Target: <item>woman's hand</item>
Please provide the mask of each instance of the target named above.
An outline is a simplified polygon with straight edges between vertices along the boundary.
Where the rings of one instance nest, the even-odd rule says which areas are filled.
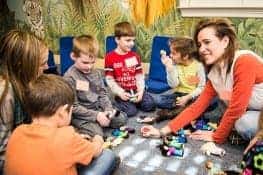
[[[143,137],[147,137],[160,138],[161,134],[159,129],[155,128],[151,125],[146,125],[141,128],[141,133]]]
[[[212,138],[213,132],[214,131],[206,131],[198,130],[194,132],[190,135],[190,139],[191,138],[195,140],[209,141],[213,141],[213,136]]]

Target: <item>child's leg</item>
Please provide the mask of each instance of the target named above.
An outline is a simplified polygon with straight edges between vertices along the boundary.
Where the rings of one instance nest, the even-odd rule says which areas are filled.
[[[86,134],[92,137],[96,135],[99,135],[103,137],[104,136],[102,127],[97,123],[95,122],[88,121],[76,119],[73,118],[72,120],[72,124],[77,130],[80,134]]]
[[[85,166],[81,165],[78,169],[78,174],[81,175],[109,175],[117,168],[118,168],[120,161],[119,157],[117,157],[115,153],[112,151],[108,149],[104,149],[100,156],[93,160],[90,165]]]
[[[139,104],[139,108],[143,111],[147,112],[155,110],[155,105],[153,97],[147,92],[145,91],[143,95],[142,100]]]
[[[156,105],[158,108],[165,109],[173,109],[174,106],[173,105],[174,102],[176,97],[174,93],[171,94],[161,95],[157,98],[156,99]]]
[[[254,137],[256,133],[259,128],[259,121],[260,111],[246,111],[235,123],[235,128],[240,135],[241,135],[243,139],[248,140],[252,139]]]
[[[132,117],[136,115],[138,111],[136,106],[135,104],[128,101],[124,101],[118,97],[117,98],[116,96],[114,105],[120,110],[127,114],[128,117]]]
[[[113,118],[112,119],[110,123],[110,127],[113,128],[118,128],[126,124],[127,122],[127,117],[126,113],[123,112],[119,112],[121,113],[117,116],[116,116]]]

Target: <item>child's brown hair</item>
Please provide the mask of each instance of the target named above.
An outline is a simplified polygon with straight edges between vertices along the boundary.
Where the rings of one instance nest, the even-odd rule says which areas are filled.
[[[99,46],[98,42],[93,36],[89,35],[80,35],[82,36],[78,36],[73,39],[73,46],[72,51],[75,56],[78,57],[80,56],[80,53],[87,54],[91,54],[95,56],[97,56],[99,50]]]
[[[171,38],[169,41],[169,45],[171,50],[175,50],[175,51],[180,53],[182,57],[184,57],[188,55],[190,60],[191,57],[195,57],[197,53],[194,41],[193,39],[186,37],[174,37],[176,38]]]
[[[72,107],[74,100],[74,92],[73,90],[67,82],[61,77],[56,75],[48,74],[43,74],[36,80],[30,83],[29,87],[27,91],[27,95],[26,99],[25,104],[27,111],[30,115],[32,118],[36,118],[39,116],[50,116],[54,114],[60,106],[62,106],[68,104],[68,107]]]
[[[115,37],[119,37],[118,38],[123,36],[127,36],[134,37],[136,33],[135,34],[135,29],[133,25],[131,23],[124,21],[126,22],[122,22],[115,24],[114,29],[114,33]]]

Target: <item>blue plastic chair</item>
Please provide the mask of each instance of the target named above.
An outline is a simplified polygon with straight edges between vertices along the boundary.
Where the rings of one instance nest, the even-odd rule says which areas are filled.
[[[71,36],[67,36],[65,37],[61,37],[60,40],[60,61],[61,75],[65,75],[64,74],[70,66],[74,64],[73,60],[71,59],[70,54],[72,50],[73,44],[73,37]]]
[[[161,50],[165,50],[168,55],[170,52],[169,46],[168,43],[170,37],[164,36],[155,36],[153,39],[151,56],[149,72],[148,78],[146,81],[146,90],[152,93],[156,93],[158,94],[166,91],[170,89],[172,88],[168,85],[166,77],[166,71],[164,66],[161,61],[160,49]]]
[[[106,44],[105,42],[106,50],[105,48],[106,52],[107,53],[113,50],[117,47],[117,42],[116,44],[115,37],[113,36],[107,36],[106,39]],[[135,46],[131,49],[134,51],[136,51],[136,46]]]
[[[52,51],[50,50],[49,49],[48,60],[48,64],[47,62],[48,66],[48,69],[43,71],[45,72],[43,73],[52,74],[59,74],[57,70],[57,67],[54,60],[54,55]]]
[[[108,36],[107,38],[106,36],[106,41],[105,45],[106,49],[105,48],[106,52],[107,53],[113,50],[117,47],[117,43],[115,41],[115,37],[113,36]]]

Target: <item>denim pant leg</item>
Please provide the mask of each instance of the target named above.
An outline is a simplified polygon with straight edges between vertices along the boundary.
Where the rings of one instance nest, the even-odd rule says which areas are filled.
[[[142,100],[138,105],[141,110],[147,112],[155,110],[155,103],[153,98],[149,93],[145,91],[143,95]]]
[[[158,108],[165,109],[171,109],[175,108],[173,106],[173,104],[175,100],[176,96],[173,92],[173,94],[170,94],[160,95],[159,98],[156,98],[156,105]]]
[[[235,123],[235,128],[240,135],[246,140],[249,140],[253,138],[258,130],[259,126],[259,123],[260,111],[246,111]]]
[[[116,97],[115,100],[114,105],[120,110],[127,114],[128,117],[132,117],[136,115],[138,111],[138,110],[135,104],[129,101],[124,101],[118,97]]]
[[[85,166],[81,165],[78,169],[78,175],[107,175],[111,174],[116,167],[116,163],[117,158],[116,154],[112,151],[108,149],[105,149],[100,156],[93,160],[90,165]]]

